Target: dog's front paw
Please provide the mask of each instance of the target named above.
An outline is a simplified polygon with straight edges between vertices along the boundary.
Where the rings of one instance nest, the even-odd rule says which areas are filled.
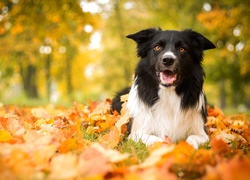
[[[142,140],[142,142],[148,146],[152,145],[157,142],[163,142],[164,140],[159,137],[155,136],[156,135],[152,135],[146,134],[137,133],[135,134],[130,134],[129,138],[130,138],[137,142],[140,140]]]
[[[207,142],[209,139],[207,135],[190,135],[186,140],[187,143],[191,145],[196,149],[198,149],[200,143],[201,144]]]
[[[162,139],[158,137],[153,135],[150,135],[146,137],[144,137],[146,138],[142,141],[148,146],[152,145],[157,142],[161,142],[165,141],[163,140]]]

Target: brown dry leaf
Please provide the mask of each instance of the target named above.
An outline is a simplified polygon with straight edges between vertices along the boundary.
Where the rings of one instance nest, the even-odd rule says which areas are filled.
[[[96,115],[100,115],[105,114],[110,112],[111,105],[111,101],[112,100],[108,99],[106,101],[99,103],[95,109],[89,114],[91,116]]]
[[[120,98],[121,102],[123,102],[121,111],[121,115],[125,115],[123,114],[127,113],[127,106],[128,94],[124,94],[126,95],[122,95]]]
[[[126,111],[120,118],[116,123],[115,126],[118,128],[119,132],[124,133],[126,130],[127,129],[123,127],[126,127],[126,125],[129,121],[130,120],[129,113]]]
[[[112,148],[116,147],[120,141],[120,137],[121,133],[118,130],[116,126],[113,126],[108,133],[109,134],[106,134],[100,138],[99,137],[99,142],[105,146],[105,147]]]

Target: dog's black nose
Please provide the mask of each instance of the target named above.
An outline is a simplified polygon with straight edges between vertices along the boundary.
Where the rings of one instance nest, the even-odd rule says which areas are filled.
[[[167,66],[170,66],[174,64],[174,58],[171,56],[164,56],[166,57],[162,58],[162,63]]]

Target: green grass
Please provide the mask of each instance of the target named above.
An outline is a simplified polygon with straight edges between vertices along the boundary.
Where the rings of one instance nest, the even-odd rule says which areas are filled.
[[[127,165],[136,163],[140,163],[144,161],[149,155],[148,149],[147,147],[142,141],[136,142],[132,140],[127,138],[127,134],[126,136],[125,134],[121,141],[115,148],[117,150],[122,153],[129,153],[130,155],[130,157],[128,161],[127,160]],[[87,132],[87,129],[82,126],[81,130],[83,139],[87,140],[91,142],[98,142],[99,137],[103,136],[105,133],[106,132],[97,133],[93,133]]]
[[[147,147],[142,141],[136,142],[130,139],[126,138],[123,139],[116,148],[119,151],[123,153],[129,153],[133,159],[134,157],[138,163],[140,163],[144,161],[149,155],[148,149]]]

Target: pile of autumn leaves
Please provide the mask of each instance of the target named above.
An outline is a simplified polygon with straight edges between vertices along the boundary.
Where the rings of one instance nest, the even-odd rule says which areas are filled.
[[[237,179],[241,180],[250,178],[250,128],[249,123],[244,115],[238,115],[225,117],[221,111],[217,108],[208,107],[209,117],[206,125],[211,139],[208,143],[196,150],[184,141],[175,145],[170,142],[158,143],[146,149],[149,153],[145,160],[140,160],[135,154],[121,152],[118,147],[122,147],[122,143],[126,140],[126,124],[129,119],[125,110],[121,115],[110,112],[110,100],[106,100],[105,102],[97,103],[92,102],[87,105],[74,103],[73,107],[69,109],[52,106],[31,108],[0,105],[0,179],[23,179],[27,180],[32,179],[95,179],[99,180],[104,179],[125,179],[129,180],[142,179],[199,179],[224,180]],[[133,150],[132,143],[130,148]]]

